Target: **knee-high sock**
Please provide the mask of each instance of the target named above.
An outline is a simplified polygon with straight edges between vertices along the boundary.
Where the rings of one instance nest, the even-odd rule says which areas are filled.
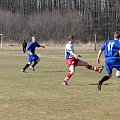
[[[27,63],[23,69],[24,70],[26,69],[31,65]]]
[[[36,60],[32,66],[33,67],[38,63]]]
[[[94,70],[94,67],[93,66],[88,64],[87,67],[87,69],[92,70]]]
[[[102,84],[102,83],[108,80],[109,78],[109,76],[104,76],[100,81],[101,86]]]
[[[66,77],[65,76],[64,82],[66,82],[70,79],[73,74],[72,75],[69,71]]]
[[[99,71],[99,67],[93,67],[93,66],[88,64],[87,68],[90,70]]]

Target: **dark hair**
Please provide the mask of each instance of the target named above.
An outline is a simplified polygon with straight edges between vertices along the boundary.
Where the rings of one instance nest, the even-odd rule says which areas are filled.
[[[73,35],[69,35],[68,40],[73,39],[76,37]]]
[[[120,37],[120,32],[118,31],[117,30],[114,34],[114,38],[119,39]]]

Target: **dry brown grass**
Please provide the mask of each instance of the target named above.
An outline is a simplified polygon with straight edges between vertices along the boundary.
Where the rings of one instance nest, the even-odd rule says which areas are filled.
[[[42,42],[43,45],[48,49],[55,49],[53,50],[58,49],[59,49],[63,50],[65,46],[66,43],[61,43],[50,41],[48,42]],[[89,43],[85,44],[81,43],[77,43],[75,46],[76,51],[77,50],[86,51],[94,51],[94,50],[95,46],[94,48],[94,43]],[[3,49],[6,50],[18,50],[22,49],[22,47],[20,43],[10,43],[8,42],[3,44]],[[97,51],[100,47],[99,44],[98,46],[97,44]]]

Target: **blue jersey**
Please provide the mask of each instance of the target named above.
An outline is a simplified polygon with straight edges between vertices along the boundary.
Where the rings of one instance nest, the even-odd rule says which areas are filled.
[[[35,48],[38,47],[42,47],[36,42],[30,42],[27,46],[26,50],[29,51],[33,54],[35,54]]]
[[[119,57],[119,55],[118,51],[120,48],[120,42],[117,40],[108,40],[108,42],[107,40],[101,48],[102,52],[104,49],[104,54],[105,58],[110,57]]]
[[[120,61],[119,54],[118,50],[120,49],[120,42],[117,40],[108,40],[108,42],[107,40],[101,48],[102,52],[104,49],[104,55],[106,59],[105,62],[106,73],[108,74],[112,74],[112,69],[114,68],[118,70],[120,70]]]

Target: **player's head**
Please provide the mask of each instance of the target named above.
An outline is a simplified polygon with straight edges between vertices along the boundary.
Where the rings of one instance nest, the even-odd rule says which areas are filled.
[[[120,32],[118,31],[117,30],[114,34],[114,39],[118,39],[119,41],[120,37]]]
[[[75,36],[73,35],[69,35],[68,40],[72,42],[70,43],[74,43],[75,39]]]
[[[35,42],[36,41],[35,36],[32,36],[32,42]]]

